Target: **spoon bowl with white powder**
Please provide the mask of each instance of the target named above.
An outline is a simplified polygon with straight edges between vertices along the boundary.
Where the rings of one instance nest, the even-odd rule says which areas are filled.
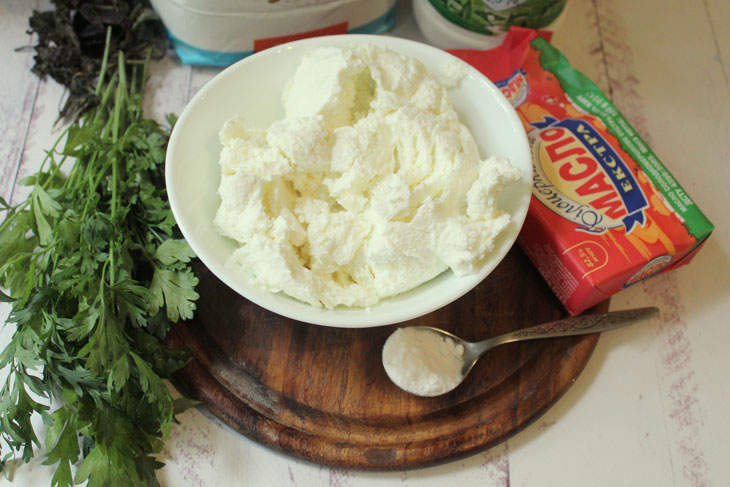
[[[626,326],[655,317],[660,312],[656,307],[645,308],[579,316],[568,318],[514,331],[492,338],[477,342],[469,342],[438,328],[419,326],[399,328],[385,341],[382,353],[383,366],[389,378],[399,387],[405,391],[418,396],[431,397],[442,395],[455,389],[466,377],[480,357],[488,351],[500,345],[525,340],[562,337],[602,332]]]

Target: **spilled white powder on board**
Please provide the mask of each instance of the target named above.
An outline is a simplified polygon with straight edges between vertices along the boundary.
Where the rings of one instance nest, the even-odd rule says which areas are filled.
[[[448,392],[458,385],[461,379],[462,361],[464,353],[464,347],[453,340],[430,331],[414,327],[399,328],[389,337],[384,346],[382,355],[383,363],[386,372],[392,381],[401,388],[416,395],[429,397],[439,395]]]

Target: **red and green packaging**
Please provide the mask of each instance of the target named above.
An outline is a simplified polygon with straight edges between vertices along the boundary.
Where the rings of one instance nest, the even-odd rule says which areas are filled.
[[[571,314],[577,314],[631,285],[654,274],[688,263],[712,231],[713,226],[686,192],[612,103],[593,82],[571,67],[563,55],[548,42],[549,34],[529,29],[512,28],[501,46],[487,51],[455,50],[448,51],[473,65],[493,81],[511,102],[522,120],[532,147],[533,163],[533,193],[528,214],[518,242]]]

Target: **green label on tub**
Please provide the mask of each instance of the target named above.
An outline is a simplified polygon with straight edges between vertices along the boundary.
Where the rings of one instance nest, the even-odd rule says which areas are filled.
[[[447,19],[455,24],[472,31],[489,35],[498,35],[504,33],[513,25],[534,28],[542,28],[553,22],[560,14],[565,6],[567,0],[429,0],[436,10]]]

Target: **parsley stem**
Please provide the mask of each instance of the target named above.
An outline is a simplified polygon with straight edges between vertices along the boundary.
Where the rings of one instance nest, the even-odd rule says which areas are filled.
[[[106,72],[109,53],[112,29],[110,25],[107,27],[105,47],[102,59],[102,63],[99,75],[95,92],[96,96],[100,96],[101,90]]]
[[[116,89],[115,103],[112,118],[112,143],[117,144],[119,137],[119,127],[122,120],[122,114],[121,110],[124,102],[127,88],[124,59],[123,51],[119,51],[118,58],[118,83]],[[117,194],[118,164],[118,157],[116,153],[111,154],[111,203],[110,214],[112,225],[117,225],[116,217],[118,201]],[[115,285],[115,243],[113,238],[110,238],[108,251],[109,255],[109,286]],[[112,302],[114,299],[114,295],[112,295]]]
[[[55,243],[53,243],[38,249],[38,250],[31,252],[21,252],[16,254],[10,259],[3,263],[1,269],[11,266],[24,260],[46,254],[53,250],[58,245]]]
[[[92,123],[98,123],[103,116],[106,115],[106,107],[108,103],[115,84],[116,74],[113,74],[111,78],[106,87],[101,97],[99,105],[93,114]]]
[[[126,70],[124,68],[124,56],[122,51],[119,51],[118,58],[118,84],[117,84],[115,101],[113,109],[112,126],[112,142],[115,143],[118,141],[120,123],[122,123],[122,107],[124,104],[127,92]]]
[[[67,136],[69,131],[69,127],[66,127],[61,134],[56,140],[50,149],[46,153],[37,174],[42,174],[46,166],[49,161],[53,162],[53,154],[57,152],[57,147],[60,142]],[[49,182],[53,177],[48,177],[42,184],[43,189],[47,189]],[[51,176],[55,175],[54,172]]]
[[[116,225],[117,191],[117,158],[113,156],[112,163],[112,186],[111,209],[111,217],[112,225]],[[115,247],[115,243],[113,238],[110,237],[108,253],[109,251],[110,273],[110,286],[113,286],[115,282],[115,267],[114,263]]]

